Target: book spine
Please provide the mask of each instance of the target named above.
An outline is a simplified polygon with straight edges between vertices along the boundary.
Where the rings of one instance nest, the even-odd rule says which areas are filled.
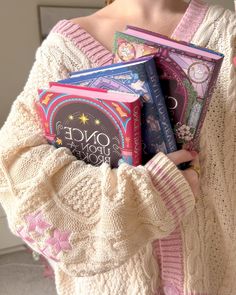
[[[142,153],[141,134],[141,104],[140,100],[138,100],[132,104],[131,113],[132,113],[130,138],[133,152],[133,166],[137,166],[141,164],[142,162]]]
[[[192,146],[191,145],[190,149],[193,149],[197,151],[199,150],[199,142],[200,134],[202,127],[204,121],[208,110],[212,95],[214,91],[217,80],[221,67],[223,60],[223,58],[218,61],[215,64],[214,70],[212,72],[211,77],[207,91],[205,94],[205,98],[204,103],[198,124],[196,130]]]
[[[45,91],[39,90],[38,92],[39,96],[40,97],[35,100],[36,110],[36,111],[40,118],[43,129],[44,135],[47,140],[50,144],[54,144],[55,138],[55,134],[51,134],[49,128],[49,123],[44,109],[45,105],[44,101],[45,99],[45,103],[48,98],[48,94],[52,94]]]
[[[153,60],[149,60],[151,61],[145,64],[147,74],[149,81],[151,93],[153,97],[154,104],[155,104],[159,122],[164,140],[165,142],[167,153],[173,152],[177,150],[176,142],[172,127],[170,121],[167,108],[165,102],[164,96],[162,92],[158,75],[156,69],[155,61]]]
[[[42,102],[37,98],[35,101],[36,111],[38,115],[40,118],[41,123],[43,126],[44,135],[48,134],[47,133],[47,131],[45,127],[46,125],[47,127],[47,123],[45,115],[43,111],[42,104]]]

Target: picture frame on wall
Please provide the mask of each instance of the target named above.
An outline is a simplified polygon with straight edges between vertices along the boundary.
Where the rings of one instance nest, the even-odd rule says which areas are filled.
[[[46,38],[50,31],[57,22],[64,19],[70,19],[89,15],[94,13],[102,7],[88,7],[66,6],[56,6],[42,5],[38,5],[37,9],[38,9],[39,32],[40,38],[40,42],[41,42]]]

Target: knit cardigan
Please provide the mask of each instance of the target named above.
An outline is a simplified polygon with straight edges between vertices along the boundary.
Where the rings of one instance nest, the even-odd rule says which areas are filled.
[[[22,238],[28,245],[51,261],[54,266],[57,291],[59,295],[149,295],[153,294],[166,295],[234,295],[236,291],[236,169],[236,72],[231,60],[236,54],[236,21],[234,13],[219,7],[206,5],[194,0],[190,7],[197,7],[199,11],[189,9],[173,36],[190,41],[196,44],[214,49],[225,54],[223,65],[201,135],[200,148],[201,180],[201,193],[196,202],[189,186],[182,174],[170,160],[161,152],[144,166],[133,167],[123,163],[116,169],[112,169],[106,164],[94,167],[76,159],[67,148],[56,149],[46,142],[35,105],[38,88],[48,87],[48,81],[55,81],[68,77],[69,72],[111,63],[111,54],[97,41],[78,25],[65,20],[58,23],[36,53],[36,59],[25,87],[13,104],[9,116],[0,131],[0,201],[7,215],[9,227],[14,234]],[[188,22],[196,29],[189,34],[184,34]]]

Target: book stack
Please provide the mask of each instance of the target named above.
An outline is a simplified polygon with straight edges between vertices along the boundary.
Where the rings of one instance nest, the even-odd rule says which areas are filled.
[[[37,104],[46,137],[50,143],[57,147],[68,147],[77,158],[90,164],[98,166],[105,162],[113,168],[124,162],[135,166],[144,164],[158,152],[170,153],[178,149],[185,148],[191,150],[198,150],[200,133],[223,60],[222,54],[184,42],[177,41],[161,35],[135,27],[128,26],[125,32],[116,32],[114,40],[114,61],[112,65],[75,72],[71,73],[68,79],[50,83],[49,89],[39,90],[39,97]]]
[[[147,56],[149,57],[139,58],[130,62],[126,62],[118,63],[100,68],[95,68],[83,71],[72,73],[69,79],[60,81],[60,83],[79,85],[90,87],[94,87],[116,91],[136,94],[140,96],[141,104],[142,102],[141,119],[142,149],[142,157],[144,164],[158,152],[169,153],[176,150],[176,144],[168,113],[166,106],[164,97],[161,90],[159,78],[157,72],[155,58],[154,56]]]
[[[183,148],[194,150],[199,150],[199,139],[200,133],[210,102],[211,97],[216,83],[223,59],[223,54],[185,42],[177,41],[153,32],[130,26],[129,25],[124,33],[120,32],[115,32],[114,51],[114,62],[127,61],[149,54],[155,54],[156,58],[156,66],[160,81],[161,89],[163,93],[177,144],[178,149]]]

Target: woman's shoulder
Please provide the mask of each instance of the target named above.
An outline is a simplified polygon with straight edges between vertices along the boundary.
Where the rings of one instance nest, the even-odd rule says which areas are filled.
[[[210,24],[216,23],[220,24],[220,26],[222,30],[226,29],[227,30],[229,26],[235,25],[236,21],[236,15],[235,11],[228,9],[225,8],[219,5],[210,5],[205,20],[207,22]]]
[[[229,47],[230,40],[236,36],[236,16],[235,12],[218,5],[209,5],[207,12],[203,21],[195,34],[194,38],[194,42],[201,44],[201,46],[205,46],[210,43],[214,44],[215,50],[221,50],[225,47]]]
[[[88,33],[92,34],[95,28],[96,28],[96,24],[97,20],[96,19],[97,17],[93,15],[91,15],[87,16],[81,17],[70,19],[67,21],[76,26],[80,28],[81,28]]]
[[[216,5],[210,7],[209,16],[209,24],[213,25],[219,37],[219,42],[224,42],[226,47],[231,48],[232,48],[232,39],[236,39],[236,12],[229,9],[226,9]]]
[[[99,29],[97,29],[101,27],[100,23],[98,27],[98,25],[99,19],[102,24],[102,22],[97,15],[93,14],[88,16],[70,19],[63,19],[57,22],[50,32],[49,37],[53,38],[56,34],[58,38],[63,37],[65,41],[72,41],[76,46],[80,47],[80,45],[84,40],[93,41],[100,40],[97,37]],[[90,39],[92,40],[87,40]]]
[[[115,17],[110,14],[106,12],[106,8],[105,8],[93,14],[85,17],[82,17],[71,19],[70,22],[79,27],[85,32],[91,36],[106,48],[110,51],[112,50],[113,38],[115,32],[119,26],[119,22]]]
[[[53,47],[57,46],[62,51],[64,56],[74,54],[81,59],[86,60],[90,63],[102,65],[111,62],[112,54],[110,50],[107,50],[107,44],[105,41],[104,36],[108,37],[106,33],[102,33],[103,26],[98,25],[99,20],[103,23],[100,16],[94,14],[89,16],[71,19],[63,19],[58,22],[53,28],[50,33],[47,39],[47,45]]]
[[[113,14],[108,7],[105,7],[98,10],[94,13],[87,16],[79,17],[68,20],[76,25],[81,26],[85,30],[89,32],[96,30],[98,27],[103,26],[110,20],[113,19],[112,14]]]

